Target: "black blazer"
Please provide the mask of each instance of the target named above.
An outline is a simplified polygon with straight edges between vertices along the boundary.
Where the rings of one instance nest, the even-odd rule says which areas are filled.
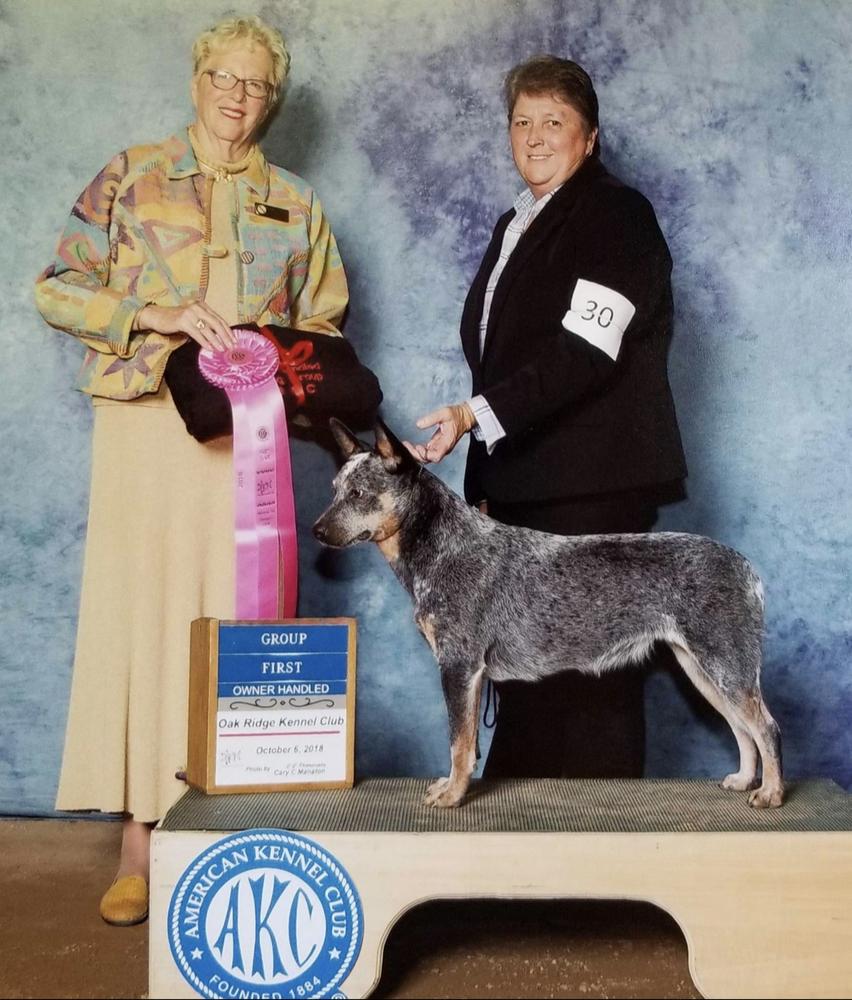
[[[521,237],[497,284],[490,309],[484,352],[480,359],[479,334],[486,285],[498,257],[512,210],[500,218],[465,303],[461,326],[462,346],[472,373],[473,393],[484,395],[507,434],[489,457],[484,444],[471,437],[465,477],[465,493],[470,503],[487,497],[504,502],[544,500],[639,489],[653,495],[655,488],[682,480],[687,471],[667,375],[667,353],[672,331],[671,257],[649,201],[611,176],[597,160],[589,160],[562,186]],[[616,291],[636,307],[615,358],[563,326],[579,278]],[[603,311],[597,318],[605,324],[612,316]],[[593,315],[594,302],[579,307]]]

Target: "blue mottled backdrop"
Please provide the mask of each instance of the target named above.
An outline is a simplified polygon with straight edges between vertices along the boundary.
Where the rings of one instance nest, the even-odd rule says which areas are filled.
[[[849,331],[852,314],[852,4],[846,0],[569,0],[284,0],[242,7],[266,15],[285,31],[294,57],[287,101],[264,142],[270,158],[305,176],[319,191],[339,240],[353,290],[347,333],[380,376],[386,392],[385,418],[407,435],[416,417],[437,403],[462,398],[469,386],[456,335],[463,297],[494,221],[519,187],[507,149],[499,85],[511,64],[542,50],[570,56],[587,66],[599,89],[604,162],[652,199],[673,252],[677,323],[671,371],[690,467],[689,500],[666,513],[663,526],[709,534],[749,554],[764,577],[768,596],[765,689],[784,734],[788,773],[852,782],[852,681],[850,677],[850,516]],[[190,42],[227,8],[213,1],[0,2],[2,182],[0,333],[3,411],[0,810],[12,814],[50,813],[57,779],[71,668],[87,507],[90,413],[88,401],[70,389],[83,349],[45,326],[32,306],[32,281],[50,257],[67,212],[82,187],[119,148],[168,135],[189,120]],[[408,602],[375,549],[323,554],[305,531],[328,497],[333,462],[313,446],[297,443],[304,615],[356,615],[359,627],[357,774],[438,774],[447,766],[446,720],[432,656],[414,627]],[[736,749],[728,729],[670,674],[649,679],[649,772],[654,775],[717,776],[732,769]],[[440,472],[458,487],[462,456],[453,456]]]

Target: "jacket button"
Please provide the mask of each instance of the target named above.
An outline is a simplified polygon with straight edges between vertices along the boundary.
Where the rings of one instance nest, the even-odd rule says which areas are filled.
[[[248,264],[252,263],[256,256],[250,250],[245,250],[240,253],[240,257],[243,263]]]
[[[266,205],[261,203],[255,205],[255,210],[256,214],[265,215],[267,211]]]

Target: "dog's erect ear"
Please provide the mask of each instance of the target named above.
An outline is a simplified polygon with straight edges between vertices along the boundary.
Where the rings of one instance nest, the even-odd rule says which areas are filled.
[[[416,464],[414,459],[402,443],[381,420],[377,419],[374,429],[376,441],[376,449],[386,470],[393,473],[399,472]]]
[[[345,424],[333,417],[329,421],[329,425],[335,440],[343,456],[347,460],[355,454],[359,453],[368,452],[370,449],[353,434]]]

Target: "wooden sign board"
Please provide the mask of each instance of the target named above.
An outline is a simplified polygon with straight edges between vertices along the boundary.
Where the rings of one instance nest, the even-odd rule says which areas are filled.
[[[223,621],[203,617],[192,622],[189,704],[187,781],[208,794],[352,787],[354,779],[356,621],[350,618],[299,619],[284,621]]]

